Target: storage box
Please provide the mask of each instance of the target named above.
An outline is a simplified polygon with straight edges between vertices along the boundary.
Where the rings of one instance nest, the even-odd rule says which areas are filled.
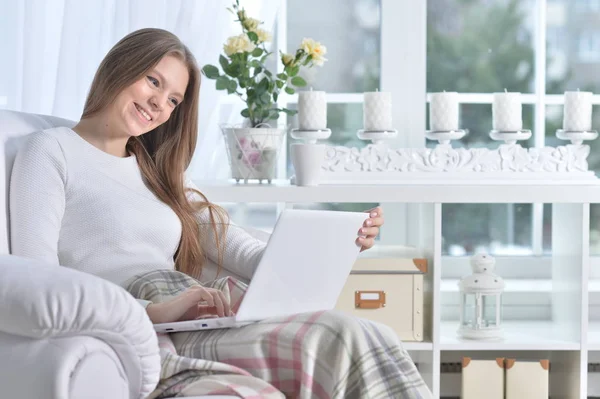
[[[400,339],[404,341],[423,341],[423,277],[427,270],[427,260],[422,258],[359,258],[354,265],[336,305],[336,309],[348,312],[362,318],[386,324],[396,331]]]
[[[461,399],[504,399],[504,358],[498,358],[494,360],[473,360],[468,357],[464,357],[462,361],[462,378]],[[527,396],[521,396],[520,399],[530,398]]]
[[[549,360],[531,361],[518,361],[514,359],[506,359],[505,365],[506,371],[506,399],[520,399],[524,398],[531,399],[547,399],[549,396]]]

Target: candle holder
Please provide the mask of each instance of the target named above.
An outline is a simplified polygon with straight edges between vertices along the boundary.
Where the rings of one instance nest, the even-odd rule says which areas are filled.
[[[357,137],[362,140],[371,140],[373,144],[383,144],[387,140],[397,137],[398,133],[396,129],[388,130],[374,131],[362,129],[357,131]]]
[[[327,128],[323,129],[313,130],[307,130],[296,128],[291,130],[291,138],[303,140],[308,144],[316,144],[318,140],[325,140],[331,136],[331,130]]]
[[[490,138],[496,141],[503,141],[509,145],[513,145],[517,143],[517,141],[528,140],[532,134],[531,130],[524,129],[526,130],[510,131],[505,131],[491,130],[489,134]]]
[[[449,145],[452,140],[459,140],[464,137],[468,133],[468,129],[456,129],[458,130],[442,131],[425,131],[425,137],[431,140],[436,141],[441,145]]]
[[[566,131],[562,129],[558,129],[556,132],[556,137],[562,140],[570,140],[572,145],[582,145],[584,140],[595,140],[598,136],[598,132],[594,130],[586,131]]]

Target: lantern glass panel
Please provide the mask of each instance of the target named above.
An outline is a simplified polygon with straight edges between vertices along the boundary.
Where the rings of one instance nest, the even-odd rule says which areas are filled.
[[[463,310],[462,308],[463,316],[462,318],[463,322],[463,326],[468,327],[473,327],[475,323],[476,315],[476,308],[475,295],[473,294],[463,293]]]
[[[482,327],[497,327],[499,323],[496,318],[496,310],[500,303],[499,304],[500,299],[499,295],[493,294],[495,295],[482,295],[482,306],[483,314]]]

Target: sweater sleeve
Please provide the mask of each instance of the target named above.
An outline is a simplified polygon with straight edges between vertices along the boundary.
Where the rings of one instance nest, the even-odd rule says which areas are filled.
[[[63,152],[56,138],[45,133],[41,132],[30,135],[18,152],[13,167],[10,183],[9,197],[10,205],[10,228],[11,250],[12,254],[41,260],[51,264],[59,264],[58,253],[58,242],[62,219],[64,214],[65,204],[66,164]]]
[[[266,243],[254,237],[241,227],[227,219],[226,224],[227,229],[221,245],[223,250],[222,267],[249,280],[251,279],[265,250]],[[209,259],[214,263],[218,263],[218,250],[214,233],[210,232],[207,234],[206,229],[202,229],[200,238],[202,247]],[[207,210],[198,214],[197,217],[201,226],[207,226],[211,223],[210,218],[209,211]],[[191,180],[186,179],[186,187],[200,191]],[[191,199],[198,201],[204,201],[198,194],[192,194]],[[217,230],[224,227],[217,225]],[[221,229],[217,231],[221,234]]]

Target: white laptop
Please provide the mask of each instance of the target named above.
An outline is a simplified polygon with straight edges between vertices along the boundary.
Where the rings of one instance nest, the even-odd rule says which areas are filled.
[[[156,324],[153,326],[157,332],[173,332],[238,327],[269,318],[308,312],[333,309],[360,250],[355,241],[364,222],[368,217],[368,213],[354,212],[285,209],[277,221],[264,253],[235,316]]]

